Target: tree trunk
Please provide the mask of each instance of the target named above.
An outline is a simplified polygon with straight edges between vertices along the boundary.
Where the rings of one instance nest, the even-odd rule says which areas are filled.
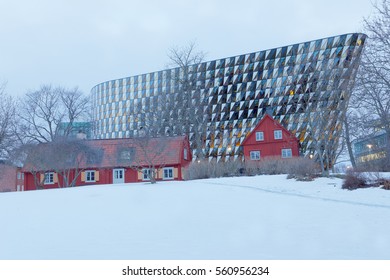
[[[355,169],[356,167],[356,163],[354,153],[353,155],[352,143],[350,135],[349,125],[347,117],[345,117],[344,120],[345,138],[346,143],[352,167]]]

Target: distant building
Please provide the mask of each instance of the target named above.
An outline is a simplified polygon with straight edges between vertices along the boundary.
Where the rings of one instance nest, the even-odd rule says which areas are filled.
[[[61,122],[58,126],[58,135],[62,136],[66,136],[72,138],[91,139],[92,131],[92,126],[90,122],[73,122],[72,124],[68,122]]]
[[[21,170],[21,168],[15,166],[0,162],[0,192],[24,191],[24,175]]]
[[[278,121],[273,119],[270,115],[266,114],[242,143],[243,150],[246,161],[255,161],[267,157],[272,156],[284,158],[290,158],[299,156],[299,140],[289,131],[282,126]]]
[[[386,151],[388,135],[385,131],[381,130],[372,135],[371,136],[355,140],[353,144],[353,149],[355,158],[357,165],[377,164],[379,168],[379,166],[386,157]]]
[[[94,153],[81,160],[79,166],[70,168],[70,181],[76,177],[76,186],[104,184],[127,183],[149,181],[151,169],[154,168],[157,170],[157,180],[183,180],[183,170],[192,160],[188,138],[185,136],[178,136],[176,137],[159,137],[150,139],[143,147],[134,139],[85,140],[84,144],[88,146]],[[25,190],[36,190],[37,187],[45,189],[57,188],[63,185],[64,180],[61,175],[52,170],[40,168],[39,164],[32,168],[32,162],[28,158],[23,170],[24,174]],[[37,146],[39,160],[47,154],[47,144],[41,144]],[[75,177],[76,167],[79,175]]]

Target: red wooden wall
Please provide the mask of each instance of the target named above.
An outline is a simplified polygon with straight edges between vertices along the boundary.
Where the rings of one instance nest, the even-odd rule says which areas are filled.
[[[277,156],[281,157],[282,149],[291,149],[293,157],[299,156],[299,142],[297,138],[290,132],[281,125],[278,122],[268,115],[265,116],[243,142],[242,144],[244,152],[244,155],[246,160],[250,159],[250,151],[260,151],[261,158],[272,156]],[[256,141],[256,132],[262,131],[264,135],[264,141]],[[282,130],[282,139],[274,139],[274,130]]]

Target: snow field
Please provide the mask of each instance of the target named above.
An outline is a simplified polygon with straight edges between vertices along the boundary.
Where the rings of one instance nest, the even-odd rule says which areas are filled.
[[[0,219],[2,223],[0,234],[0,259],[208,259],[390,259],[390,192],[381,189],[341,190],[341,179],[319,178],[312,182],[298,182],[294,180],[287,180],[285,175],[238,177],[176,182],[160,182],[154,185],[144,183],[116,185],[102,185],[65,189],[0,194]]]

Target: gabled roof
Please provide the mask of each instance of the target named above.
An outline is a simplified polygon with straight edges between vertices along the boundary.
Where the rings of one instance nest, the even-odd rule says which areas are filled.
[[[276,120],[272,118],[273,117],[266,113],[264,116],[254,128],[249,133],[241,144],[242,146],[246,144],[247,140],[248,142],[254,131],[255,131],[266,122],[269,121],[273,122],[274,125],[280,129],[284,131],[291,136],[294,140],[299,141],[297,137],[291,132],[288,130]]]
[[[85,155],[78,168],[88,169],[86,168],[106,168],[136,166],[149,166],[151,161],[154,166],[169,165],[173,165],[180,164],[182,159],[182,154],[183,148],[189,146],[187,136],[176,136],[174,137],[157,137],[153,138],[149,137],[99,140],[72,140],[74,145],[82,144],[78,148],[74,149],[81,157]],[[34,154],[29,161],[28,157],[24,170],[28,171],[33,165],[34,156],[37,158],[36,154],[39,154],[39,158],[35,165],[38,165],[33,169],[43,171],[48,169],[51,164],[41,165],[42,158],[51,156],[55,157],[56,149],[55,144],[49,143],[37,145],[34,149]],[[67,159],[66,155],[57,157],[59,159]],[[189,160],[191,160],[190,151],[188,148]],[[47,166],[46,168],[38,167],[40,166]],[[54,165],[57,163],[52,161]]]
[[[188,141],[186,136],[176,136],[174,137],[160,137],[150,138],[146,137],[122,139],[92,140],[88,141],[93,150],[98,151],[97,160],[86,163],[87,167],[107,167],[128,166],[132,165],[137,166],[148,166],[152,161],[154,166],[163,165],[172,165],[179,164],[181,161],[182,151],[186,141]]]

